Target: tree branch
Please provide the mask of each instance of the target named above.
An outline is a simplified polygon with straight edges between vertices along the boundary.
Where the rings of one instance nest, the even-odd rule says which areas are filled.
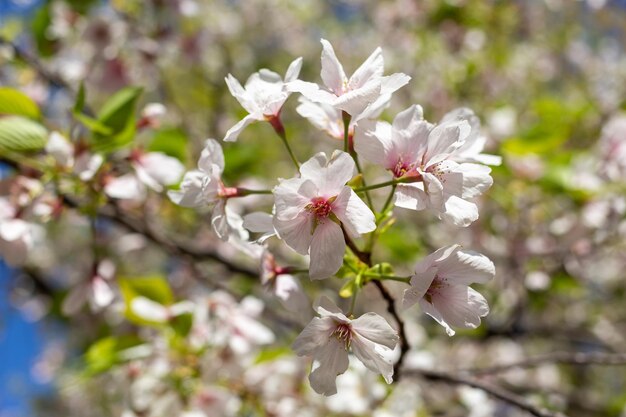
[[[453,385],[464,385],[479,389],[493,397],[537,417],[566,417],[566,415],[556,411],[552,411],[535,406],[524,398],[497,386],[486,383],[474,378],[443,372],[431,370],[405,370],[403,375],[407,377],[416,377],[425,379],[431,381],[441,382]]]
[[[532,368],[547,363],[564,364],[580,366],[588,366],[592,365],[607,366],[622,366],[626,365],[626,353],[604,353],[594,352],[590,353],[576,352],[552,352],[527,358],[506,364],[502,364],[481,368],[473,368],[464,370],[474,375],[485,375],[505,372],[512,369],[521,368]]]

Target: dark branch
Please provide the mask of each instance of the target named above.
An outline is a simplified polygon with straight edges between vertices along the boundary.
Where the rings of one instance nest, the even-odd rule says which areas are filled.
[[[453,385],[464,385],[479,389],[485,392],[491,396],[529,413],[531,415],[538,417],[567,417],[562,413],[535,406],[525,399],[500,387],[486,383],[474,378],[449,373],[430,370],[405,370],[403,374],[406,377],[416,377],[425,379],[431,381],[441,382]]]

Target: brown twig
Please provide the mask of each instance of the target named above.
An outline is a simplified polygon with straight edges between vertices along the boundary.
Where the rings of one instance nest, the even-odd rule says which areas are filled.
[[[502,388],[497,386],[486,383],[474,378],[450,373],[431,370],[405,370],[403,374],[406,377],[416,377],[425,379],[431,381],[435,381],[453,385],[464,385],[479,389],[493,397],[507,403],[532,415],[538,417],[566,417],[566,415],[560,412],[547,410],[547,409],[538,407],[532,404],[524,398]]]
[[[501,364],[488,367],[467,369],[466,371],[474,375],[483,375],[499,373],[518,368],[532,368],[547,363],[564,364],[580,366],[598,365],[601,366],[621,366],[626,365],[626,353],[607,353],[593,352],[589,353],[577,352],[552,352],[527,358],[506,364]]]
[[[399,380],[400,370],[407,352],[408,352],[410,348],[406,334],[404,322],[396,308],[395,301],[393,297],[380,281],[376,280],[371,280],[387,304],[387,312],[393,317],[397,324],[398,328],[398,333],[400,344],[400,356],[394,366],[395,381]],[[372,266],[371,257],[371,253],[360,251],[342,226],[342,231],[347,245],[354,254],[362,262],[371,267]]]

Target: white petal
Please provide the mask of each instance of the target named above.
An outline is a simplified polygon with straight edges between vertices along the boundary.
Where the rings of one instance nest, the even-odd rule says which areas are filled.
[[[349,88],[354,89],[359,88],[366,84],[368,81],[382,77],[384,70],[384,61],[381,48],[377,47],[361,66],[356,70],[350,78],[348,84]]]
[[[274,293],[281,301],[284,307],[288,310],[295,313],[301,313],[308,311],[309,301],[302,288],[296,278],[290,275],[280,275],[275,278]]]
[[[329,161],[323,151],[317,154],[301,165],[300,170],[302,178],[308,179],[316,184],[321,196],[328,198],[339,194],[347,182],[354,176],[355,170],[355,166],[354,161],[350,155],[345,152],[339,151],[335,151]]]
[[[392,362],[389,358],[382,355],[376,350],[377,346],[376,344],[356,334],[353,338],[351,344],[352,350],[357,357],[368,369],[381,374],[387,383],[390,384],[393,380],[393,366]]]
[[[343,258],[346,245],[340,226],[331,220],[327,219],[316,227],[311,240],[309,274],[311,279],[316,280],[327,278],[336,273],[340,268],[343,263]]]
[[[477,328],[481,322],[480,318],[486,316],[489,312],[489,308],[487,302],[482,295],[471,288],[461,285],[448,287],[432,298],[433,304],[448,325],[461,328]]]
[[[445,208],[439,217],[446,222],[459,227],[466,227],[479,218],[478,209],[476,204],[467,201],[455,196],[450,196],[444,203]]]
[[[388,168],[385,164],[386,158],[393,146],[391,142],[391,125],[385,122],[376,122],[365,120],[359,121],[355,128],[354,145],[356,151],[360,156],[373,163],[381,165]]]
[[[447,335],[451,337],[455,335],[455,332],[446,321],[438,309],[432,304],[422,298],[418,301],[423,312],[427,314],[437,321],[441,326],[443,326],[446,331]]]
[[[136,315],[146,320],[159,323],[165,323],[169,318],[169,313],[166,307],[154,301],[144,297],[139,296],[132,299],[130,306],[131,311]]]
[[[332,103],[336,108],[343,110],[352,116],[357,116],[363,112],[369,105],[377,100],[380,96],[381,85],[379,81],[373,80],[370,81],[360,88],[348,92],[336,98]]]
[[[462,145],[471,131],[470,125],[464,120],[459,122],[448,122],[435,126],[428,137],[428,148],[424,158],[428,165],[431,165],[441,161],[446,158],[453,152]]]
[[[310,373],[309,380],[312,388],[318,393],[327,396],[337,394],[336,381],[336,377],[346,371],[349,365],[348,354],[344,347],[343,343],[336,338],[330,338],[327,344],[317,351],[316,358],[320,365]]]
[[[323,47],[321,57],[321,77],[325,85],[337,95],[340,95],[343,91],[343,87],[344,83],[347,79],[343,68],[336,56],[332,46],[326,39],[321,39],[322,47]]]
[[[421,189],[419,184],[398,184],[396,188],[394,203],[397,207],[419,211],[429,207],[429,199],[427,194]]]
[[[11,219],[0,222],[0,237],[4,240],[9,242],[16,241],[21,239],[29,233],[30,229],[28,223],[20,219]]]
[[[219,199],[213,209],[212,213],[211,222],[213,229],[218,237],[219,238],[224,241],[228,240],[230,232],[226,210],[226,199]]]
[[[294,60],[289,66],[286,72],[284,80],[285,83],[289,82],[294,81],[298,78],[302,65],[302,57],[299,57]]]
[[[137,174],[140,179],[145,184],[158,191],[162,190],[162,185],[171,185],[177,183],[180,179],[185,169],[181,162],[177,159],[159,152],[152,152],[142,156],[139,163],[136,167]]]
[[[236,141],[240,133],[250,124],[256,121],[260,121],[265,119],[261,115],[253,114],[249,114],[246,116],[234,126],[228,130],[223,140],[227,142],[232,142]]]
[[[495,274],[495,267],[492,261],[484,255],[473,251],[467,250],[457,249],[447,258],[438,263],[438,274],[444,277],[449,281],[458,285],[468,285],[472,283],[485,283],[491,280]]]
[[[307,356],[312,355],[322,346],[328,342],[329,338],[336,327],[336,324],[332,318],[324,318],[315,317],[311,321],[301,332],[293,343],[292,348],[298,356]]]
[[[493,179],[490,175],[491,169],[487,166],[469,163],[464,163],[459,165],[456,171],[462,173],[463,177],[463,184],[462,198],[473,198],[480,195],[489,189],[493,183]]]
[[[221,144],[214,139],[207,139],[205,142],[205,146],[201,153],[198,163],[198,168],[207,173],[213,173],[216,166],[218,172],[214,174],[219,175],[223,172],[225,164],[223,150]]]
[[[111,198],[124,199],[129,199],[144,200],[146,193],[146,189],[142,182],[139,181],[136,175],[129,173],[117,178],[115,178],[106,184],[104,188],[105,193]]]
[[[390,349],[394,349],[398,342],[399,338],[397,333],[382,316],[372,312],[369,312],[352,321],[352,326],[353,330],[366,339],[370,340],[371,342],[385,346]]]
[[[258,107],[254,101],[250,98],[248,93],[244,89],[236,78],[229,74],[225,79],[227,85],[231,93],[248,113],[254,113],[259,111]]]
[[[391,75],[381,78],[381,94],[390,94],[396,91],[405,85],[410,81],[411,77],[403,73],[395,73]]]
[[[254,212],[244,216],[243,221],[243,226],[247,229],[252,232],[259,233],[275,233],[273,222],[273,216],[270,214],[262,212]]]
[[[111,304],[115,296],[113,291],[107,282],[103,278],[99,276],[95,276],[91,284],[92,293],[91,304],[92,311],[98,311],[103,308]]]
[[[275,217],[282,221],[285,220],[290,220],[298,216],[311,201],[312,198],[318,196],[317,188],[313,182],[307,179],[299,178],[293,178],[291,179],[283,180],[274,188],[273,192],[275,199]]]
[[[375,217],[371,210],[357,195],[350,187],[344,187],[333,204],[333,212],[339,219],[352,237],[357,237],[361,234],[368,233],[372,231],[376,228]]]
[[[103,156],[99,154],[91,155],[85,152],[76,158],[74,167],[74,171],[78,174],[80,179],[83,181],[87,181],[91,179],[95,174],[101,166],[104,160]]]
[[[411,307],[416,303],[422,299],[430,287],[437,273],[437,267],[431,267],[425,271],[418,272],[411,277],[411,288],[404,290],[403,301],[403,308],[407,309]]]
[[[393,121],[393,126],[392,124],[394,130],[404,130],[408,129],[416,123],[423,120],[423,110],[421,106],[417,105],[413,105],[397,114]]]
[[[53,156],[58,165],[65,166],[71,166],[73,159],[73,155],[74,149],[71,143],[67,140],[59,132],[54,131],[49,134],[48,142],[45,147],[45,151],[49,154]]]
[[[299,253],[305,255],[308,253],[312,238],[312,216],[306,212],[302,212],[300,215],[288,220],[281,220],[277,217],[274,218],[274,226],[280,238],[284,240],[286,244]]]
[[[200,171],[191,171],[186,173],[181,184],[180,190],[167,191],[169,198],[176,204],[186,207],[198,207],[213,203],[217,197],[219,184],[217,178],[213,178]]]
[[[300,97],[299,101],[300,103],[296,109],[296,110],[301,116],[306,118],[317,128],[327,133],[334,138],[343,140],[343,124],[341,112],[330,105],[325,103],[316,103],[304,97]]]

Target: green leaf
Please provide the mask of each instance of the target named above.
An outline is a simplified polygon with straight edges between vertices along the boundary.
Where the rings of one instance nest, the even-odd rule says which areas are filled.
[[[9,115],[17,115],[37,120],[42,116],[36,103],[25,94],[17,90],[6,87],[0,87],[0,114]]]
[[[105,135],[112,135],[112,130],[97,120],[86,115],[81,113],[75,112],[74,117],[86,127],[93,132],[98,134]]]
[[[87,372],[92,375],[104,372],[116,365],[125,361],[123,351],[138,345],[142,342],[135,336],[128,336],[116,337],[110,336],[97,341],[88,348],[84,356],[87,367]]]
[[[43,149],[46,145],[48,134],[47,129],[38,123],[26,118],[19,116],[10,116],[8,117],[0,118],[0,150],[3,149],[14,151],[33,151]]]
[[[98,115],[97,120],[100,124],[111,130],[109,133],[103,133],[98,131],[94,131],[94,150],[104,152],[117,150],[131,143],[134,138],[136,129],[136,115],[135,106],[143,89],[136,87],[127,87],[117,92],[105,102]]]
[[[156,132],[152,141],[148,147],[148,150],[154,152],[161,152],[178,159],[183,162],[186,162],[188,158],[188,137],[181,129],[175,128],[165,128]]]
[[[79,114],[82,112],[85,105],[86,95],[85,87],[84,86],[84,82],[81,82],[77,95],[74,107],[73,108],[73,112],[76,114],[74,115]]]

